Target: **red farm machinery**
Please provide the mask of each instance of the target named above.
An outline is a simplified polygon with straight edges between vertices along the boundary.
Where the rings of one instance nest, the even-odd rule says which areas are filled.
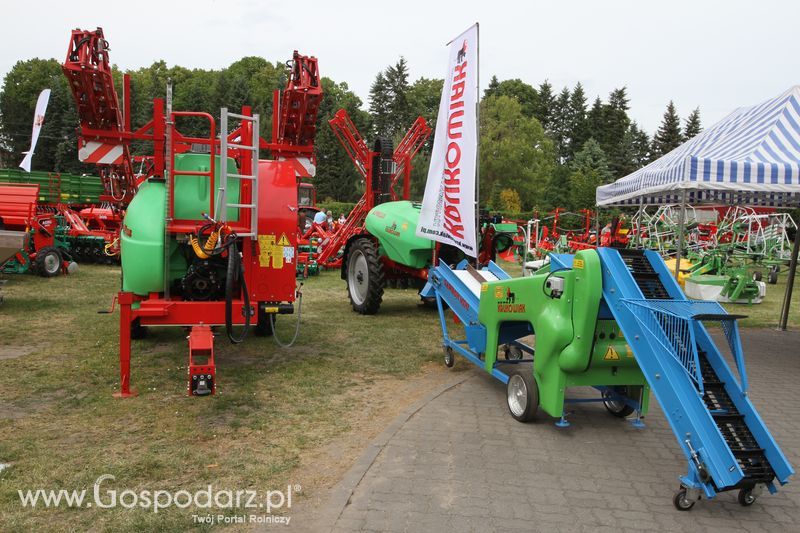
[[[390,139],[377,139],[371,149],[358,130],[346,110],[340,109],[329,122],[329,123],[339,141],[354,164],[365,183],[365,191],[343,224],[338,224],[332,228],[325,224],[313,223],[311,228],[304,233],[304,239],[315,239],[320,244],[315,258],[318,265],[324,268],[334,269],[342,266],[347,244],[355,237],[366,232],[365,222],[368,212],[377,205],[390,201],[410,200],[410,179],[413,159],[430,136],[431,130],[423,117],[418,117],[395,149]]]
[[[259,137],[259,116],[246,106],[237,114],[222,108],[219,122],[210,113],[172,110],[170,87],[166,99],[154,99],[152,119],[138,129],[131,129],[130,79],[124,76],[122,105],[115,90],[105,37],[99,28],[93,31],[73,30],[63,71],[69,79],[81,122],[79,146],[82,161],[97,163],[108,197],[127,206],[121,233],[122,290],[115,297],[120,309],[120,389],[117,395],[125,398],[136,394],[131,388],[131,340],[145,335],[150,326],[181,326],[189,331],[188,395],[213,395],[217,386],[213,341],[216,328],[224,326],[231,343],[241,342],[252,325],[257,334],[272,335],[276,314],[293,314],[298,292],[295,277],[296,266],[298,181],[315,175],[313,148],[316,118],[322,94],[316,58],[294,53],[285,90],[275,91],[271,143]],[[131,141],[144,141],[152,144],[152,155],[132,156]],[[270,150],[273,160],[259,159],[259,149]],[[182,132],[190,122],[195,126],[191,133]],[[234,333],[235,326],[244,326],[240,334]]]

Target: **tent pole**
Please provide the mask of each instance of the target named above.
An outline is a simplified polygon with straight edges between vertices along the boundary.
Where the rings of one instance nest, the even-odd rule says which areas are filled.
[[[680,265],[684,242],[684,232],[686,208],[686,189],[683,189],[681,195],[681,204],[679,226],[678,230],[679,236],[676,256],[675,269],[674,274],[677,281],[679,279]]]
[[[598,205],[595,211],[595,243],[596,247],[601,247],[600,238],[601,234],[600,233],[600,206]]]
[[[800,252],[800,228],[796,230],[787,279],[787,284],[783,302],[779,326],[779,330],[786,331],[794,283],[798,260],[798,252]]]
[[[637,225],[636,246],[637,248],[641,248],[641,229],[642,223],[643,203],[643,199],[641,196],[639,200],[639,205],[636,217],[637,219]]]

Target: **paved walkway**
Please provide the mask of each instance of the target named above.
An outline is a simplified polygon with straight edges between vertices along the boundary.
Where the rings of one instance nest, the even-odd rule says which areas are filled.
[[[526,425],[514,421],[507,412],[504,385],[471,368],[462,374],[468,379],[438,395],[397,426],[355,470],[338,490],[353,494],[326,510],[335,531],[592,531],[658,530],[667,531],[800,531],[800,479],[796,479],[775,495],[764,494],[752,507],[742,508],[736,501],[736,492],[725,493],[710,501],[702,500],[689,512],[676,511],[670,501],[687,464],[654,398],[645,430],[637,430],[628,423],[607,414],[601,404],[575,404],[570,429],[557,429],[550,418]],[[753,401],[794,467],[800,468],[800,332],[780,333],[770,330],[745,330],[744,340]]]

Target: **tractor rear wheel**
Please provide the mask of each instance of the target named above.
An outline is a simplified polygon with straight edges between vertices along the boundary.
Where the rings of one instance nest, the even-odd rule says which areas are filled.
[[[383,266],[379,256],[376,244],[371,239],[363,238],[353,243],[350,248],[347,260],[347,290],[353,310],[361,314],[376,314],[381,304],[384,290],[384,279]]]
[[[62,256],[58,249],[54,247],[46,247],[38,251],[36,255],[35,265],[38,272],[42,277],[53,277],[58,275],[61,271],[63,261]]]

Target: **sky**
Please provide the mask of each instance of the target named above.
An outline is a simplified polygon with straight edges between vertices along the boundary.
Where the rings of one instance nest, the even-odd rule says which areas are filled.
[[[318,57],[321,74],[346,83],[366,103],[373,76],[403,56],[408,61],[411,79],[443,77],[447,58],[445,44],[476,21],[480,23],[481,84],[483,89],[493,74],[500,79],[519,78],[536,86],[547,78],[557,90],[581,81],[591,102],[598,94],[603,100],[614,87],[627,86],[630,102],[629,115],[651,134],[657,129],[669,100],[673,100],[682,119],[699,106],[704,126],[708,127],[738,107],[759,103],[800,82],[800,56],[796,42],[800,5],[797,0],[717,1],[593,0],[530,1],[406,0],[385,3],[341,0],[268,1],[230,0],[103,2],[38,0],[34,3],[2,0],[4,46],[0,47],[0,76],[4,77],[18,60],[54,57],[63,61],[71,29],[102,27],[111,46],[111,60],[122,69],[135,69],[163,59],[170,65],[220,69],[244,56],[255,55],[274,61],[289,59],[293,50]]]

